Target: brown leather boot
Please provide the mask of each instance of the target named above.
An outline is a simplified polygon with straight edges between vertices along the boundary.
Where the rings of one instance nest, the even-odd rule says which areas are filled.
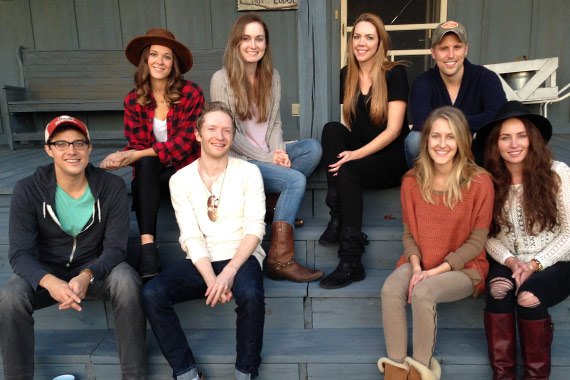
[[[311,270],[302,266],[295,261],[294,256],[294,250],[293,227],[289,224],[281,220],[272,223],[272,235],[267,264],[267,274],[271,279],[278,280],[282,280],[287,279],[296,282],[307,282],[314,281],[320,278],[325,274],[320,270]]]

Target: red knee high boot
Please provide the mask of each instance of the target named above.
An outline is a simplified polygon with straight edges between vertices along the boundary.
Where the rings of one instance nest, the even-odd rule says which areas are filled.
[[[516,334],[514,313],[492,313],[484,311],[484,319],[485,329],[488,346],[488,352],[490,364],[493,371],[493,380],[514,380],[516,371]]]
[[[554,327],[550,317],[543,320],[536,320],[534,321],[517,318],[518,324],[520,341],[521,345],[521,351],[524,364],[524,369],[523,380],[548,380],[551,369],[551,346],[553,339],[553,331]]]

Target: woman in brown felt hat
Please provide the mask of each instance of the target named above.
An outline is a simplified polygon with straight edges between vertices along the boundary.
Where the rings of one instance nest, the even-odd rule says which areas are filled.
[[[551,151],[547,144],[552,134],[552,127],[547,118],[529,112],[519,101],[510,101],[500,108],[492,121],[483,126],[478,132],[476,143],[485,146],[485,166],[494,177],[495,196],[493,218],[486,247],[490,259],[490,270],[487,282],[486,306],[484,319],[490,362],[494,374],[492,379],[516,379],[516,335],[515,320],[517,321],[524,369],[523,379],[548,379],[550,373],[551,345],[553,338],[553,327],[548,308],[565,300],[570,294],[570,177],[570,168],[564,163],[553,160]]]
[[[134,38],[127,46],[125,53],[128,60],[137,67],[134,78],[136,86],[126,97],[124,108],[124,133],[129,145],[123,151],[114,153],[105,158],[100,166],[106,169],[113,170],[132,164],[134,178],[132,183],[133,209],[136,213],[141,239],[141,251],[138,270],[143,279],[150,279],[159,272],[159,261],[158,249],[155,241],[156,231],[156,223],[161,191],[168,191],[168,180],[174,172],[189,164],[199,157],[200,148],[194,137],[195,124],[204,102],[203,92],[197,84],[183,79],[183,74],[190,70],[193,62],[190,50],[184,45],[176,40],[173,34],[164,29],[155,28],[147,31],[146,35]]]

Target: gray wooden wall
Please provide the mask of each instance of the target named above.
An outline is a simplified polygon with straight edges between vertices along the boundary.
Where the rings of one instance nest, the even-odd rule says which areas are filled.
[[[2,63],[0,73],[0,85],[21,85],[15,49],[20,45],[33,49],[121,49],[134,37],[153,27],[166,27],[191,48],[224,48],[233,21],[239,16],[235,0],[0,0],[0,58]],[[340,10],[340,0],[299,0],[299,11],[282,11],[260,12],[269,26],[274,64],[281,74],[283,90],[281,108],[285,137],[289,139],[318,137],[325,122],[338,119],[339,20],[335,19],[335,10]],[[463,22],[467,29],[470,43],[469,60],[479,64],[510,61],[524,54],[530,59],[560,56],[557,82],[560,88],[570,81],[570,2],[566,0],[448,0],[448,18]],[[570,133],[570,99],[549,107],[549,116],[557,133]],[[115,115],[96,114],[87,116],[89,124],[100,129],[121,129],[122,121]],[[291,116],[292,103],[301,103],[301,118]],[[7,142],[0,127],[0,144]]]
[[[145,33],[147,29],[154,27],[168,28],[183,43],[191,48],[224,48],[233,23],[242,13],[237,11],[236,0],[0,0],[0,57],[1,61],[0,84],[22,86],[16,55],[17,46],[23,45],[27,48],[44,50],[57,49],[123,49],[132,38]],[[297,11],[274,11],[260,13],[269,26],[273,61],[282,78],[282,116],[286,139],[299,138],[299,117],[291,117],[291,103],[298,103],[297,27]],[[95,114],[84,115],[91,128],[104,129],[122,130],[121,115],[115,115]],[[6,136],[0,133],[0,143],[6,143]],[[52,115],[45,115],[46,120]]]

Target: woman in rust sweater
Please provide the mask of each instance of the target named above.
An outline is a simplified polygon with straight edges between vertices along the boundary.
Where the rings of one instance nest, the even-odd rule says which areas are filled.
[[[382,314],[387,353],[388,358],[381,358],[378,363],[380,371],[385,372],[385,379],[393,380],[404,379],[424,380],[439,379],[441,375],[440,366],[433,356],[437,325],[436,304],[440,302],[453,302],[483,292],[488,268],[484,246],[491,222],[494,192],[490,176],[481,168],[476,165],[471,150],[471,137],[465,117],[459,109],[452,107],[443,107],[432,111],[422,130],[420,154],[414,168],[405,175],[402,182],[401,197],[404,227],[403,243],[404,251],[395,271],[387,278],[382,289]],[[407,330],[405,306],[409,302],[413,307],[413,357],[407,357]]]

